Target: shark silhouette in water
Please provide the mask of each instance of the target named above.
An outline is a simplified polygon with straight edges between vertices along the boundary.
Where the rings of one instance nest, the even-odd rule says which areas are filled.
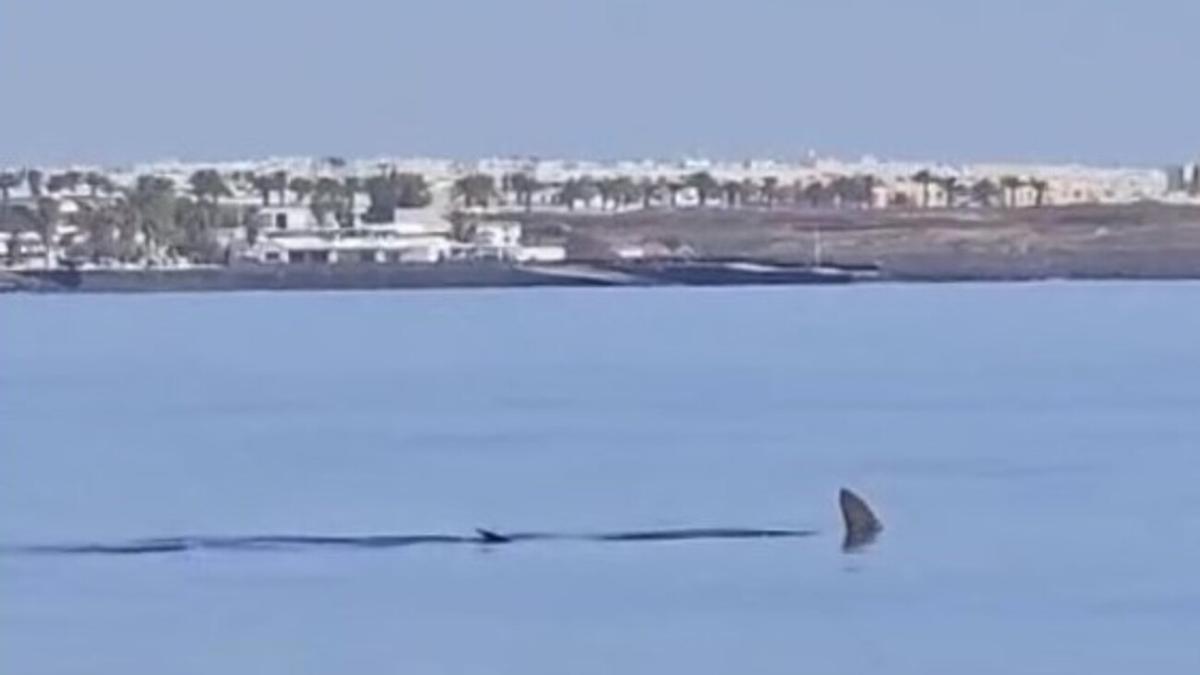
[[[661,542],[696,540],[728,540],[807,537],[819,534],[816,530],[743,528],[697,528],[630,531],[584,534],[541,532],[507,532],[478,528],[473,536],[440,535],[436,534],[344,536],[286,535],[166,537],[134,540],[126,542],[36,546],[19,549],[25,552],[69,554],[107,554],[116,555],[172,553],[193,550],[221,550],[244,551],[331,547],[376,549],[418,545],[463,544],[498,546],[534,541]],[[844,525],[843,551],[854,552],[873,542],[884,527],[864,499],[844,487],[839,494],[839,505]]]
[[[549,540],[582,540],[608,542],[659,542],[689,540],[786,538],[809,537],[820,533],[815,530],[745,528],[694,528],[651,530],[588,534],[531,533],[503,533],[493,530],[477,528],[478,542],[488,544],[506,544],[526,541]],[[871,543],[883,529],[882,524],[863,498],[844,487],[839,494],[839,504],[844,524],[843,551],[857,550]]]

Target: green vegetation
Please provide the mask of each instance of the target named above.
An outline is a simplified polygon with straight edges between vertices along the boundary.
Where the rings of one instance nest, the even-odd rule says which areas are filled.
[[[488,174],[475,173],[462,177],[455,181],[453,188],[455,198],[460,199],[466,208],[476,207],[488,208],[497,193],[494,177]]]
[[[1007,175],[1000,178],[1000,184],[1007,195],[1007,205],[1014,208],[1017,204],[1017,191],[1025,184],[1019,177]]]
[[[288,186],[292,193],[294,193],[298,202],[304,203],[307,198],[315,190],[315,182],[311,179],[302,176],[292,177],[289,182]]]
[[[502,191],[511,192],[516,196],[517,203],[524,206],[527,212],[532,210],[533,200],[533,195],[543,187],[536,178],[526,172],[517,172],[503,175],[502,180]]]
[[[248,224],[253,214],[248,208],[221,204],[222,199],[233,195],[224,178],[216,170],[200,170],[188,177],[188,194],[180,193],[173,181],[162,176],[143,175],[129,188],[118,189],[108,177],[98,173],[67,172],[50,176],[43,185],[40,171],[30,184],[31,203],[16,206],[0,218],[8,229],[23,229],[37,232],[45,250],[49,265],[59,245],[65,245],[67,258],[92,260],[111,259],[127,262],[142,262],[180,256],[198,262],[217,262],[224,258],[224,247],[219,244],[216,235],[219,230]],[[7,186],[5,193],[30,178],[30,172],[0,174],[0,187]],[[86,185],[89,198],[74,200],[75,209],[64,211],[62,192],[72,192]],[[77,226],[82,235],[64,243],[57,239],[62,225]],[[10,239],[8,258],[15,258],[15,239]]]
[[[26,172],[26,179],[31,195],[36,198],[42,196],[43,190],[44,176],[43,172],[37,169],[31,169]]]
[[[989,179],[985,178],[973,184],[970,190],[972,198],[977,204],[987,207],[993,206],[995,202],[1002,194],[1001,188]]]
[[[718,195],[720,191],[720,184],[712,175],[707,172],[698,172],[690,175],[684,180],[685,185],[692,188],[696,191],[699,204],[702,207],[706,206],[709,200]]]
[[[366,180],[365,188],[370,200],[370,204],[363,218],[366,223],[381,223],[392,222],[395,218],[395,209],[423,208],[431,203],[432,197],[428,184],[422,175],[413,173],[392,173],[374,176]]]
[[[922,200],[921,205],[924,209],[929,207],[929,186],[935,179],[930,171],[923,169],[911,176],[913,181],[919,183],[922,187]]]
[[[9,214],[9,208],[12,188],[19,186],[25,180],[25,176],[19,172],[0,172],[0,221],[6,221]]]

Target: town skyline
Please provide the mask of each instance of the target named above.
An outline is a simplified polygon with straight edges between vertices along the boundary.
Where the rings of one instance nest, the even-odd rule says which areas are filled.
[[[1193,164],[1200,160],[1199,146],[1195,151],[1184,150],[1158,161],[1137,162],[1097,161],[1012,156],[976,157],[895,156],[869,152],[856,154],[828,153],[810,149],[792,154],[768,153],[741,156],[684,152],[675,154],[587,155],[562,155],[522,152],[469,155],[422,153],[392,153],[380,151],[356,154],[334,152],[209,155],[167,155],[135,157],[125,161],[94,161],[82,157],[40,162],[18,162],[0,155],[0,170],[15,171],[34,169],[47,170],[152,171],[165,167],[194,168],[211,167],[233,169],[239,167],[328,163],[329,160],[364,167],[392,164],[403,166],[426,165],[467,168],[495,163],[515,163],[582,166],[609,169],[638,165],[659,167],[711,166],[715,167],[750,166],[808,167],[829,166],[894,168],[901,171],[911,167],[940,168],[968,171],[976,167],[1010,167],[1014,169],[1039,169],[1157,170]]]

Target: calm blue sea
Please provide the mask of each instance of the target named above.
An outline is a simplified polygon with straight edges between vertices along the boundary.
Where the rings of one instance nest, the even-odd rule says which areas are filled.
[[[1,297],[0,312],[0,672],[28,675],[425,673],[455,675],[818,673],[1200,673],[1200,284],[1045,283],[1008,285],[885,285],[759,289],[555,290]],[[193,551],[154,555],[33,555],[18,547],[192,535],[470,533],[472,528],[584,531],[706,525],[817,528],[823,534],[806,539],[656,543],[530,542],[501,547],[433,546],[370,550]],[[875,546],[854,556],[841,553],[836,491],[843,484],[859,489],[876,507],[888,528]]]

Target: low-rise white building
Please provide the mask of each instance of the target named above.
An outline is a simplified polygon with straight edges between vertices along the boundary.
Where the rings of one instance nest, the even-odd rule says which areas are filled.
[[[475,226],[473,238],[474,243],[482,246],[505,247],[514,247],[520,245],[522,230],[520,223],[510,222],[482,222]]]
[[[268,231],[304,231],[331,228],[337,224],[328,221],[324,222],[318,220],[315,213],[309,207],[296,205],[271,205],[259,207],[257,215],[259,226]]]
[[[542,245],[540,246],[521,246],[516,248],[514,252],[514,258],[517,262],[528,263],[554,263],[566,261],[566,250],[564,246],[550,245]]]
[[[449,257],[454,245],[448,238],[436,235],[380,236],[357,232],[336,231],[324,234],[309,233],[287,236],[275,236],[264,239],[248,250],[245,257],[264,263],[317,264],[356,263],[436,263]]]
[[[487,222],[476,225],[471,242],[464,243],[452,240],[448,226],[441,223],[389,223],[350,228],[332,228],[292,231],[285,229],[270,230],[243,254],[243,258],[266,264],[353,264],[436,263],[448,260],[491,260],[551,263],[566,260],[565,247],[552,245],[524,246],[521,242],[521,227],[519,223],[501,222]]]

